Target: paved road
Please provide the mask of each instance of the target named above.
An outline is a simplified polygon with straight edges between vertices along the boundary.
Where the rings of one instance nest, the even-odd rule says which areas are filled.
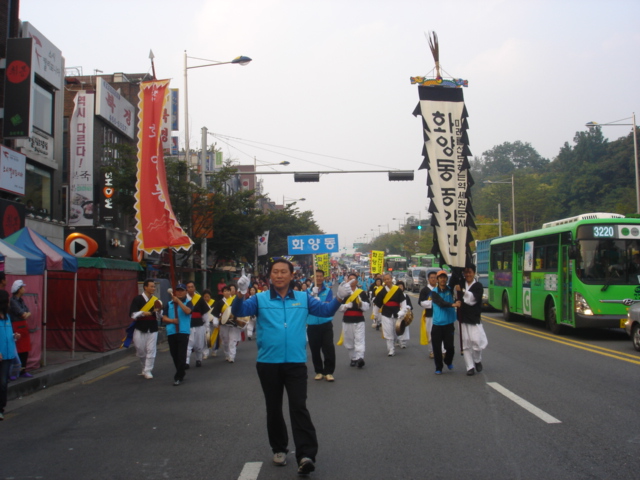
[[[389,359],[379,333],[367,326],[367,365],[361,370],[349,367],[344,347],[337,347],[338,364],[335,383],[309,381],[309,407],[321,441],[315,479],[610,479],[639,478],[640,424],[637,412],[640,389],[640,357],[622,331],[580,332],[558,337],[548,333],[540,323],[524,321],[506,324],[496,313],[483,316],[489,341],[482,374],[467,378],[462,357],[456,352],[454,371],[435,377],[432,361],[426,358],[426,347],[418,345],[417,324],[413,325],[410,346]],[[139,377],[137,360],[131,357],[93,372],[68,383],[10,403],[6,420],[0,424],[0,479],[161,479],[276,479],[296,477],[292,454],[286,467],[273,467],[266,436],[263,400],[255,369],[255,342],[243,342],[235,364],[227,364],[221,357],[206,360],[202,368],[189,370],[186,383],[179,387],[172,387],[173,368],[165,344],[161,346],[153,381]]]

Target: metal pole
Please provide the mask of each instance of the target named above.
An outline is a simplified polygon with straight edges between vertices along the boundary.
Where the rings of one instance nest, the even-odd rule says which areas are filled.
[[[634,156],[636,187],[637,212],[635,213],[640,213],[640,175],[638,162],[637,139],[635,113],[633,111],[632,120],[633,141],[634,145]]]
[[[514,180],[514,176],[512,173],[511,185],[512,183],[512,212],[513,230],[513,234],[516,234],[516,222],[515,203],[515,199]]]
[[[189,156],[189,147],[190,149],[189,140],[189,128],[188,121],[189,123],[188,114],[188,92],[187,69],[187,52],[185,49],[184,54],[184,111],[185,145],[185,160],[188,166]]]
[[[499,237],[502,237],[502,228],[501,209],[501,205],[499,202],[498,207],[498,217],[499,233]]]
[[[201,185],[206,191],[206,160],[207,138],[207,134],[208,130],[207,127],[202,127],[202,134],[201,169]],[[203,272],[202,276],[203,280],[203,288],[207,289],[207,235],[202,239],[201,248],[201,268]],[[205,212],[201,212],[201,218],[204,218]],[[203,227],[199,231],[204,232]],[[208,189],[205,193],[205,196],[208,192]]]

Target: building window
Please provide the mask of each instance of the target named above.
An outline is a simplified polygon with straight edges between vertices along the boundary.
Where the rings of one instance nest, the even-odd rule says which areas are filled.
[[[44,216],[50,215],[51,209],[51,186],[52,182],[51,173],[27,162],[26,167],[25,192],[24,201],[31,213]]]
[[[53,135],[53,120],[54,100],[53,93],[47,90],[37,83],[34,82],[32,99],[33,103],[33,126],[36,128],[49,135]]]
[[[106,126],[103,126],[103,149],[102,154],[101,163],[103,167],[111,166],[115,166],[115,162],[119,157],[119,151],[113,146],[121,144],[121,139],[114,130]]]

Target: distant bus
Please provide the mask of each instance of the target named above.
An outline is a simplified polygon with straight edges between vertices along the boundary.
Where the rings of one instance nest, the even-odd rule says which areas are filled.
[[[431,268],[440,268],[440,264],[438,260],[435,255],[431,254],[425,254],[421,259],[421,263],[419,266]],[[447,265],[442,265],[442,269],[450,273],[450,267]]]
[[[600,300],[640,299],[640,219],[628,218],[618,214],[591,213],[544,224],[542,229],[495,239],[490,243],[489,286],[489,302],[492,307],[502,310],[504,318],[510,322],[515,314],[544,321],[553,333],[560,334],[563,326],[574,327],[621,328],[626,321],[627,307],[618,303],[601,303]]]
[[[422,258],[427,256],[427,254],[425,253],[415,253],[415,254],[411,256],[410,262],[411,266],[417,266],[415,267],[423,266],[422,263]]]
[[[398,255],[388,255],[384,257],[384,272],[406,272],[408,267],[408,263],[406,258],[402,256]]]

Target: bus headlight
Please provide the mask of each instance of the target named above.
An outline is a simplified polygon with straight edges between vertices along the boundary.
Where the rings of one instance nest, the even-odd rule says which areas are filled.
[[[580,293],[576,292],[574,296],[575,304],[575,312],[580,314],[587,315],[594,315],[588,303],[585,299]]]

